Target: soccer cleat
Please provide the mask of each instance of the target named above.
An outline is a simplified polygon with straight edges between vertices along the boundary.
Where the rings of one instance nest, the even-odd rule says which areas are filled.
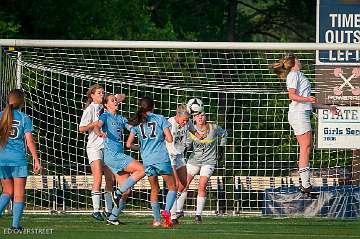
[[[104,211],[102,213],[102,217],[108,219],[110,217],[111,213],[112,212],[108,212]]]
[[[179,211],[181,212],[176,212],[176,218],[179,219],[182,217],[184,217],[184,211]]]
[[[104,219],[101,214],[100,212],[93,212],[91,215],[93,218],[99,221],[104,221]]]
[[[164,210],[161,213],[161,214],[164,219],[164,227],[172,227],[173,225],[171,218],[171,214],[168,211]]]
[[[301,184],[299,188],[301,192],[301,193],[306,194],[310,194],[312,189],[312,185],[308,186],[310,187],[304,188]]]
[[[202,219],[201,215],[195,215],[195,223],[197,224],[201,224],[202,223]]]
[[[157,227],[161,226],[161,222],[160,221],[156,221],[154,220],[152,224],[153,227]]]
[[[122,222],[117,219],[112,220],[108,219],[105,221],[107,221],[107,225],[123,225],[126,224]]]
[[[112,194],[112,201],[117,208],[119,208],[120,200],[122,198],[122,194],[119,194],[116,189]]]
[[[180,224],[178,219],[172,219],[173,226],[174,225],[179,225]]]

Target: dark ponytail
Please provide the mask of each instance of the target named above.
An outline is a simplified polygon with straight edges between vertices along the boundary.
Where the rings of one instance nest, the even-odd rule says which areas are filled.
[[[154,107],[154,102],[152,98],[147,96],[146,96],[142,98],[141,99],[139,102],[139,108],[137,112],[130,118],[129,123],[130,125],[135,126],[139,125],[146,122],[147,115],[145,114],[148,112],[149,112],[153,111]]]

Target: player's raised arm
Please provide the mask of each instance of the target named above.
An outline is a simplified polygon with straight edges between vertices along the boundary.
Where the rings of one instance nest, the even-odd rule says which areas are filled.
[[[125,100],[126,96],[125,94],[115,94],[115,95],[117,102],[123,102]]]

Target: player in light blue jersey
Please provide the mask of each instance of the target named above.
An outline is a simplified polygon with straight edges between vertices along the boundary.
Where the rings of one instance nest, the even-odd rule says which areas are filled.
[[[166,147],[165,140],[172,145],[173,139],[170,130],[171,125],[164,116],[153,113],[154,107],[154,101],[149,97],[143,97],[139,103],[139,109],[135,116],[130,120],[130,124],[133,125],[127,143],[127,147],[131,148],[135,147],[133,143],[137,134],[140,145],[141,158],[145,167],[145,173],[147,176],[151,186],[151,194],[150,199],[154,217],[153,226],[160,226],[160,207],[158,201],[159,186],[158,177],[161,175],[165,182],[168,188],[168,192],[166,198],[166,203],[165,210],[161,212],[161,214],[165,220],[163,225],[166,227],[172,227],[170,211],[176,198],[175,179],[174,181],[173,172],[168,152]],[[176,150],[174,147],[170,150]]]
[[[298,164],[301,181],[300,191],[308,195],[311,191],[312,187],[310,183],[310,167],[309,162],[312,146],[312,129],[310,119],[312,112],[312,108],[328,108],[333,114],[337,114],[337,110],[335,106],[329,106],[318,103],[315,97],[311,95],[311,86],[310,82],[301,70],[302,66],[300,60],[296,55],[289,53],[276,63],[270,66],[273,70],[281,79],[286,80],[286,83],[288,91],[288,95],[291,102],[289,106],[288,119],[289,123],[293,129],[300,147],[300,152]]]
[[[143,165],[124,153],[123,144],[123,129],[128,129],[129,131],[131,127],[128,123],[127,119],[117,113],[118,103],[119,103],[114,95],[109,95],[104,98],[103,104],[107,111],[100,115],[95,131],[98,135],[105,138],[105,142],[104,163],[112,172],[116,176],[118,184],[121,185],[114,193],[113,201],[116,207],[114,207],[111,214],[107,220],[107,223],[113,225],[119,225],[118,215],[121,213],[125,206],[125,201],[128,195],[130,188],[139,180],[145,176]],[[102,127],[102,132],[98,129]]]
[[[20,221],[22,217],[24,206],[24,199],[26,180],[28,173],[28,162],[26,154],[26,149],[25,142],[33,158],[33,170],[36,175],[40,169],[40,163],[32,135],[33,128],[31,119],[19,110],[24,105],[24,93],[20,90],[11,90],[7,98],[7,105],[0,115],[0,178],[3,191],[0,197],[0,215],[13,197],[13,217],[11,229],[15,230],[21,230]]]

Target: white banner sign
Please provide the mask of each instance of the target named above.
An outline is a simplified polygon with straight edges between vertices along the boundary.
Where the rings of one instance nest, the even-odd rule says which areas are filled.
[[[317,144],[318,148],[333,148],[356,149],[360,149],[360,107],[345,107],[338,107],[339,111],[337,115],[333,115],[330,110],[324,109],[318,109],[319,116],[318,114]]]

